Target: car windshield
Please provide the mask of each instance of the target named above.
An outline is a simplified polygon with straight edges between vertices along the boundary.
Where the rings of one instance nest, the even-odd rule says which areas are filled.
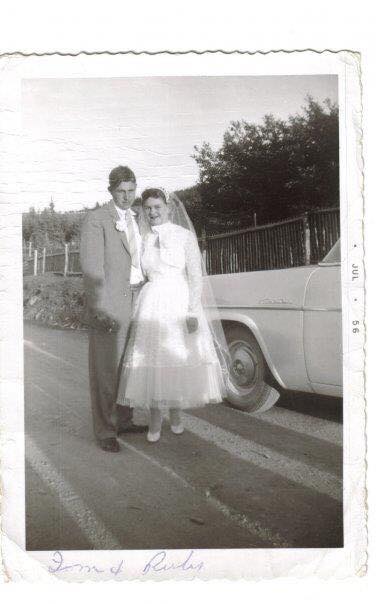
[[[321,262],[321,264],[325,264],[340,263],[341,261],[341,252],[340,239],[338,239],[334,246],[331,249]]]

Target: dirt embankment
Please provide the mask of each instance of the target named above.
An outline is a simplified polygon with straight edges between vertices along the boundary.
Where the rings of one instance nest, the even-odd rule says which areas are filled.
[[[83,322],[83,315],[85,303],[85,296],[83,285],[82,278],[78,277],[64,277],[51,274],[36,276],[25,276],[23,283],[24,320],[36,322],[53,327],[61,327],[73,329],[85,329],[86,325]]]

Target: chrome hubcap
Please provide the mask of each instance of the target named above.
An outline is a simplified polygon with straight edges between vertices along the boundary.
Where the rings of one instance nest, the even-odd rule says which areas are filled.
[[[253,355],[251,348],[244,342],[233,342],[230,347],[231,357],[232,357],[231,372],[232,380],[235,386],[243,391],[250,390],[254,386],[256,375],[257,362]]]

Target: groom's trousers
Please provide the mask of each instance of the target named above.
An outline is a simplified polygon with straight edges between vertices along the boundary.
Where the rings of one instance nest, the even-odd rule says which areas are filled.
[[[89,334],[89,368],[90,390],[94,432],[99,440],[111,437],[116,437],[118,427],[124,426],[132,420],[132,409],[129,407],[116,405],[118,387],[123,358],[129,330],[129,322],[120,325],[117,332],[104,332],[91,328]],[[137,292],[133,292],[134,301],[137,296]]]

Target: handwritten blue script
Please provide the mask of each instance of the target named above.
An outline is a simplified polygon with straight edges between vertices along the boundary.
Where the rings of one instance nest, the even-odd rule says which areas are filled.
[[[95,574],[110,573],[115,576],[118,576],[123,570],[123,560],[121,560],[116,564],[108,568],[78,563],[68,564],[64,564],[63,554],[59,551],[55,551],[53,557],[52,562],[55,566],[53,567],[49,566],[48,571],[53,574],[70,571],[73,571],[81,573],[91,573]]]
[[[204,566],[203,561],[196,560],[194,550],[191,550],[188,554],[180,555],[180,560],[176,558],[179,554],[175,552],[168,552],[162,550],[148,557],[147,562],[140,567],[142,576],[151,573],[160,573],[168,571],[181,571],[185,572],[189,571],[200,572]],[[77,573],[97,575],[111,575],[117,578],[125,569],[124,560],[121,559],[112,566],[110,566],[73,562],[67,563],[64,559],[63,553],[58,550],[54,552],[51,563],[48,569],[51,574],[65,573],[70,571]]]
[[[176,553],[170,553],[168,558],[166,551],[162,550],[152,556],[152,557],[146,564],[143,569],[142,574],[145,575],[152,571],[157,572],[163,572],[171,570],[194,571],[200,572],[205,564],[201,561],[193,561],[194,554],[194,550],[191,550],[189,554],[184,558],[182,562],[178,562],[172,557],[176,556]]]

